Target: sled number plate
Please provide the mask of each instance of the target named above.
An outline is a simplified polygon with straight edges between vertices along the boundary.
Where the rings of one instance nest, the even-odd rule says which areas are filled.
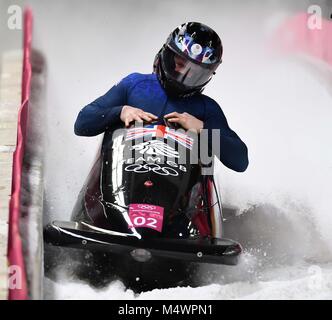
[[[159,232],[163,231],[162,230],[163,220],[164,209],[163,207],[147,204],[130,204],[129,209],[129,216],[132,224],[133,225],[129,227],[137,227],[150,228]]]

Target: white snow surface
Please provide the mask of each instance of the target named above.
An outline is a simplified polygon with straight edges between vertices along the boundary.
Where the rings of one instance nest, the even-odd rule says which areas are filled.
[[[207,285],[203,285],[198,288],[182,287],[163,289],[157,289],[139,294],[135,294],[132,290],[126,289],[120,281],[114,281],[108,286],[102,289],[96,289],[91,287],[86,283],[75,281],[65,278],[58,282],[54,282],[48,279],[45,280],[46,287],[52,292],[45,292],[47,297],[48,293],[53,299],[78,300],[93,300],[97,299],[108,300],[131,300],[135,299],[152,300],[204,300],[239,299],[243,300],[294,299],[332,299],[331,293],[332,289],[332,263],[324,265],[316,265],[302,264],[295,266],[286,266],[265,270],[260,276],[255,279],[237,280],[233,279],[229,283],[222,278],[223,271],[223,267],[219,267],[217,271],[220,275],[214,279],[212,284]],[[237,268],[242,268],[241,264]]]

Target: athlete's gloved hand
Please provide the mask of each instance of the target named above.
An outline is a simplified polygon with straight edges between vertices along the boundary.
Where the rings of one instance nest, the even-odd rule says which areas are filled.
[[[204,123],[200,120],[193,116],[188,113],[184,112],[184,113],[173,112],[163,116],[170,122],[177,123],[181,125],[184,129],[189,130],[196,131],[194,132],[200,133],[201,129],[203,129]]]
[[[159,118],[153,114],[146,112],[141,109],[126,105],[125,104],[122,108],[121,114],[120,115],[120,119],[124,122],[126,127],[129,127],[130,123],[133,121],[143,122],[144,121],[150,122]]]

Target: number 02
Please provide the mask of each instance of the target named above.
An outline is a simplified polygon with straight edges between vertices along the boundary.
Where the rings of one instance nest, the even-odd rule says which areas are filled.
[[[138,226],[146,225],[152,228],[157,228],[156,223],[157,225],[157,220],[154,218],[149,218],[145,219],[144,217],[135,217],[134,219],[134,223],[137,227]]]

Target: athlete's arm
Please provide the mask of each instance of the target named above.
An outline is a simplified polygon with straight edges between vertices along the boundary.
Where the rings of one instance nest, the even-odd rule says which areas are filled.
[[[223,112],[217,103],[211,99],[209,99],[206,105],[206,117],[204,121],[204,125],[203,129],[208,129],[208,138],[209,150],[212,150],[213,153],[214,148],[212,138],[212,129],[218,129],[220,138],[220,155],[216,154],[223,164],[227,167],[233,170],[238,172],[242,172],[246,170],[248,166],[249,162],[248,157],[248,150],[246,145],[239,137],[229,126],[226,118]]]

